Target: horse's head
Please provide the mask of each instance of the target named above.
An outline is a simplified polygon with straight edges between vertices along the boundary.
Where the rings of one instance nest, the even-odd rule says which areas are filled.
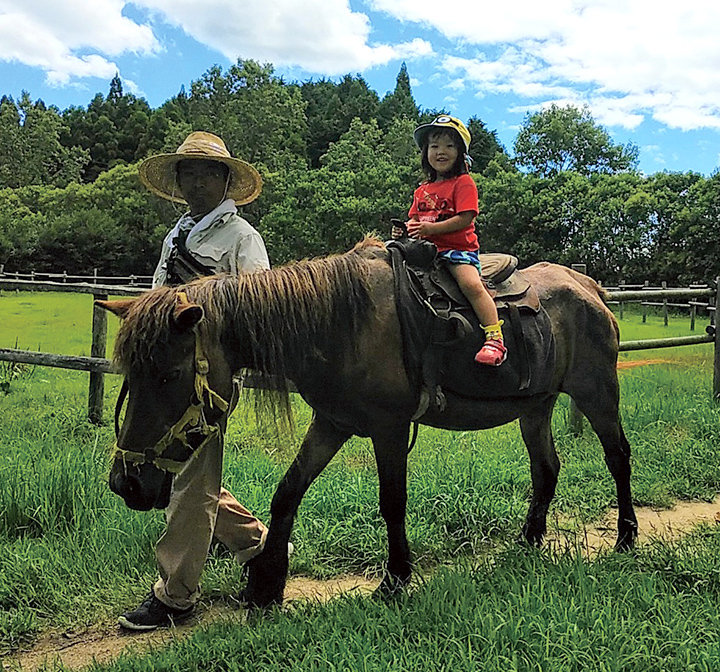
[[[201,450],[224,426],[227,404],[232,392],[232,376],[218,341],[208,343],[201,335],[202,307],[188,300],[184,293],[170,288],[157,288],[136,299],[96,302],[122,319],[115,346],[115,359],[125,377],[116,410],[117,441],[109,481],[111,490],[122,497],[130,508],[141,510],[168,507],[173,477],[195,450]],[[128,401],[123,422],[119,422],[120,411],[126,396]]]

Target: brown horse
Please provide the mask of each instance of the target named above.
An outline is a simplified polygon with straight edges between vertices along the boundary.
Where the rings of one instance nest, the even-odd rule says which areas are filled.
[[[224,427],[226,405],[212,400],[231,399],[234,375],[247,367],[292,382],[315,413],[298,454],[280,483],[272,500],[270,529],[264,551],[249,564],[248,583],[242,596],[250,604],[263,606],[282,601],[288,566],[286,548],[296,513],[305,491],[352,434],[372,438],[379,476],[380,509],[387,526],[389,549],[387,572],[380,589],[390,592],[410,580],[411,560],[405,532],[407,455],[411,421],[421,393],[411,385],[403,363],[400,327],[395,306],[393,276],[384,245],[368,238],[346,254],[306,261],[259,273],[205,278],[177,288],[157,288],[135,299],[100,303],[123,319],[116,341],[115,358],[124,375],[129,398],[110,478],[111,488],[135,509],[167,507],[172,473],[208,435]],[[560,392],[569,394],[588,419],[603,446],[607,466],[615,480],[619,515],[616,548],[625,550],[633,547],[638,530],[630,490],[630,448],[619,419],[619,389],[616,371],[619,337],[616,321],[602,299],[602,289],[588,277],[556,264],[539,263],[522,271],[538,292],[552,325],[557,350],[551,384],[543,392],[523,397],[474,400],[445,390],[446,409],[428,409],[420,419],[421,424],[453,430],[475,430],[498,426],[519,418],[522,435],[530,455],[533,496],[522,532],[527,542],[539,545],[546,531],[546,515],[556,487],[559,465],[551,431],[551,415]]]

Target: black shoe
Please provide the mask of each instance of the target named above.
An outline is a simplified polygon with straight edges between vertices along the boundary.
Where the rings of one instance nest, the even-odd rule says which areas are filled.
[[[137,609],[121,615],[118,620],[119,625],[124,628],[137,631],[146,631],[180,622],[190,616],[194,609],[192,605],[184,610],[169,607],[156,598],[152,590]]]

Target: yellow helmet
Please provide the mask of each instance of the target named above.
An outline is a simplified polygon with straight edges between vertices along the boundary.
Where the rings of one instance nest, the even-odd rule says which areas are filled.
[[[422,125],[416,128],[413,135],[415,142],[421,150],[428,134],[434,129],[441,128],[447,128],[455,130],[460,135],[465,147],[465,153],[468,153],[471,140],[471,135],[466,126],[457,118],[447,115],[441,115],[434,119],[431,123]]]

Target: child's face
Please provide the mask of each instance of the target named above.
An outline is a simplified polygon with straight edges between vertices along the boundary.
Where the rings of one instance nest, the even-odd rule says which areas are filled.
[[[460,151],[461,151],[453,134],[443,131],[429,133],[428,140],[428,150],[427,155],[429,164],[437,173],[441,177],[451,172],[457,161]]]

